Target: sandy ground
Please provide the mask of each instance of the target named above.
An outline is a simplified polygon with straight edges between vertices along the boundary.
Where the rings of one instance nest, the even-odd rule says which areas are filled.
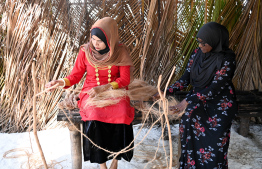
[[[155,126],[151,131],[147,128],[142,128],[141,132],[137,135],[141,128],[140,125],[134,125],[134,134],[138,136],[135,141],[135,146],[134,157],[130,163],[123,160],[119,161],[119,169],[144,169],[142,168],[150,169],[154,168],[159,169],[166,168],[167,164],[169,161],[169,141],[160,139],[161,137],[161,128]],[[30,162],[30,168],[37,168],[41,165],[41,160],[33,133],[27,133],[0,134],[0,169],[11,169],[28,168],[28,162]],[[250,124],[250,132],[248,137],[243,137],[237,133],[238,124],[234,122],[231,132],[231,136],[228,159],[229,157],[229,169],[262,169],[262,125],[254,124]],[[59,129],[51,129],[38,132],[38,136],[46,159],[51,168],[60,169],[60,168],[67,169],[71,169],[71,156],[69,132],[67,128],[61,128]],[[173,161],[173,165],[172,169],[176,169],[178,135],[178,124],[174,124],[171,129],[172,133]],[[96,164],[92,164],[88,162],[83,162],[83,169],[95,169],[100,167]],[[141,141],[145,136],[145,140]],[[111,161],[108,161],[109,166]],[[12,152],[9,150],[15,150]]]

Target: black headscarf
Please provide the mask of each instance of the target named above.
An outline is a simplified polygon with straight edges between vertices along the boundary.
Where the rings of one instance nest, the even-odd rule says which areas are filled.
[[[209,22],[201,27],[197,35],[197,38],[199,38],[212,47],[211,51],[207,53],[204,53],[199,49],[194,59],[193,66],[192,64],[190,76],[191,76],[190,82],[193,87],[202,88],[203,88],[209,85],[213,79],[216,71],[220,69],[222,67],[222,63],[224,58],[226,54],[231,54],[229,55],[235,56],[233,51],[228,48],[229,46],[229,34],[227,28],[215,22]]]
[[[106,46],[106,48],[97,52],[101,53],[99,54],[104,54],[108,52],[109,52],[110,49],[108,45],[106,36],[105,35],[101,29],[97,28],[93,28],[91,31],[91,38],[94,34],[96,36],[104,42]]]

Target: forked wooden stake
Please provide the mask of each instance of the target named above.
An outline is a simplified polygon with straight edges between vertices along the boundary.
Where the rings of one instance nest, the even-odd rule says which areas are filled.
[[[167,87],[174,72],[176,68],[175,65],[170,76],[166,85],[165,90],[163,95],[160,89],[160,85],[162,77],[162,75],[159,76],[158,83],[157,88],[158,86],[158,91],[160,96],[160,100],[161,99],[163,103],[163,107],[164,113],[166,119],[168,131],[169,140],[170,154],[169,165],[169,169],[173,168],[172,167],[173,155],[172,140],[171,136],[171,132],[168,116],[167,112],[168,110],[168,103],[165,99]]]
[[[33,61],[32,66],[32,76],[34,87],[33,105],[33,131],[36,141],[38,148],[40,152],[41,157],[45,167],[45,169],[49,169],[48,168],[43,152],[37,135],[36,120],[36,96],[37,98],[36,94],[37,86],[36,81],[35,68],[35,64]]]

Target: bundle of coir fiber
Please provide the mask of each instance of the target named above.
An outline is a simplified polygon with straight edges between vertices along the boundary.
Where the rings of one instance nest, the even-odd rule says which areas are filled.
[[[88,98],[86,101],[85,105],[88,106],[104,107],[116,104],[120,101],[120,98],[124,97],[129,96],[131,100],[140,101],[146,101],[150,100],[155,93],[157,93],[157,89],[154,87],[141,80],[136,79],[128,86],[129,90],[121,89],[112,90],[108,90],[98,94],[98,95],[93,98]],[[77,103],[78,97],[80,90],[81,89],[77,89],[73,91],[69,90],[66,91],[66,95],[63,101],[58,104],[59,109],[66,109],[70,110],[73,109],[78,108]]]
[[[141,101],[147,101],[151,99],[152,101],[152,97],[156,92],[157,94],[157,90],[156,88],[141,80],[136,79],[128,86],[128,90],[123,89],[109,90],[100,93],[93,98],[88,98],[85,104],[87,106],[104,107],[116,104],[119,102],[121,98],[128,96],[130,97],[130,100]]]
[[[129,96],[132,101],[132,106],[136,109],[142,112],[144,121],[150,119],[152,120],[157,119],[163,114],[163,110],[161,102],[156,103],[152,108],[152,104],[153,106],[152,96],[157,93],[157,88],[152,86],[145,82],[141,80],[136,79],[128,86],[129,90],[121,89],[117,89],[115,90],[111,89],[98,94],[93,98],[87,98],[85,105],[87,106],[104,107],[116,104],[120,101],[120,99],[124,97]],[[78,95],[81,89],[77,89],[72,91],[68,90],[64,100],[57,106],[61,109],[66,109],[71,110],[79,107],[77,105]],[[168,97],[168,105],[171,106],[177,105],[179,103],[174,97]],[[175,120],[179,118],[184,112],[180,112],[179,114],[169,115],[170,120]],[[146,119],[146,113],[150,113],[149,114]],[[168,112],[168,114],[172,114],[172,112]]]
[[[61,109],[66,109],[68,110],[77,109],[78,107],[77,101],[79,100],[79,94],[81,90],[80,88],[76,88],[75,90],[66,90],[66,94],[64,100],[59,103],[58,104],[58,108]]]
[[[157,88],[148,84],[148,83],[142,80],[134,79],[134,81],[127,87],[129,88],[128,92],[128,96],[129,96],[131,100],[140,101],[147,101],[152,100],[152,96],[158,92]]]
[[[131,103],[134,108],[142,113],[142,120],[150,124],[152,123],[164,115],[165,110],[168,115],[169,122],[170,121],[175,121],[179,119],[184,113],[184,110],[174,114],[174,113],[170,111],[168,107],[177,105],[180,102],[174,97],[169,96],[168,98],[164,100],[166,103],[167,107],[163,108],[163,101],[160,101],[154,102],[152,96],[158,92],[157,88],[153,86],[150,85],[144,81],[136,79],[129,85],[128,95],[132,101]]]
[[[165,100],[166,102],[166,108],[163,107],[163,102],[161,101],[155,102],[155,104],[152,102],[144,102],[142,106],[143,107],[137,107],[135,108],[142,112],[142,120],[148,123],[151,123],[157,120],[162,116],[164,115],[164,112],[165,110],[168,115],[169,122],[170,121],[175,121],[179,119],[184,113],[184,110],[179,111],[181,112],[175,113],[169,110],[169,106],[174,106],[178,104],[179,102],[178,100],[173,97],[169,97]]]
[[[123,89],[118,89],[112,90],[114,89],[110,89],[100,93],[94,97],[92,98],[89,97],[86,101],[85,106],[86,106],[104,107],[116,104],[122,99],[120,98],[126,97],[128,95],[127,90]]]

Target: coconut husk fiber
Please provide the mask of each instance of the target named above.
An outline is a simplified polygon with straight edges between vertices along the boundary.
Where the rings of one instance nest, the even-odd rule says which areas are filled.
[[[93,98],[88,98],[85,104],[87,106],[104,107],[116,104],[120,101],[120,99],[124,97],[129,96],[132,102],[132,106],[137,110],[141,111],[143,115],[143,120],[158,119],[162,115],[164,111],[162,107],[162,102],[157,102],[155,105],[152,100],[152,96],[157,92],[157,88],[150,85],[144,81],[136,79],[128,86],[129,90],[123,89],[117,89],[115,90],[111,89],[98,94],[98,95]],[[60,109],[66,109],[70,110],[78,108],[77,102],[79,98],[80,89],[79,88],[75,90],[67,90],[65,98],[62,102],[58,105]],[[176,120],[180,118],[184,113],[184,111],[174,114],[168,110],[168,116],[170,120]],[[179,101],[173,97],[168,97],[167,100],[169,106],[178,105]],[[150,116],[145,117],[148,112]]]
[[[100,93],[94,97],[92,98],[89,97],[86,101],[85,106],[105,107],[108,106],[113,105],[119,103],[120,100],[124,97],[128,96],[127,91],[128,90],[122,89],[118,89],[112,90],[114,89],[110,89]]]
[[[59,103],[58,104],[58,108],[61,109],[65,109],[70,110],[78,108],[78,106],[77,102],[79,99],[79,94],[81,90],[80,88],[76,88],[75,90],[66,90],[66,94],[64,99]]]
[[[135,79],[128,87],[129,88],[128,93],[129,98],[130,96],[130,100],[143,101],[145,101],[152,100],[152,96],[158,92],[157,88],[148,84],[148,83],[142,80]]]
[[[152,100],[152,96],[157,93],[157,88],[153,86],[150,85],[144,81],[136,79],[128,86],[128,90],[124,89],[120,89],[112,90],[114,89],[107,90],[101,93],[100,93],[93,98],[88,98],[86,101],[85,105],[87,106],[104,107],[116,104],[124,97],[129,96],[131,101],[138,101],[138,104],[133,104],[134,107],[138,110],[143,112],[147,112],[150,108],[151,104],[148,102],[143,103],[143,101],[147,101]],[[70,110],[73,109],[78,108],[77,102],[79,99],[78,94],[79,96],[80,90],[79,88],[75,90],[67,90],[66,95],[63,101],[58,104],[60,105],[58,105],[60,109],[66,109]],[[160,107],[162,106],[157,104],[156,106],[151,109],[152,113],[152,114],[157,116],[159,113],[159,109],[155,107]],[[175,98],[171,97],[168,100],[169,105],[175,105],[179,103]]]
[[[85,104],[87,106],[103,107],[112,105],[117,104],[120,100],[120,99],[124,97],[129,96],[131,101],[132,100],[147,101],[156,93],[157,93],[157,88],[150,85],[144,81],[136,79],[128,86],[129,90],[124,89],[108,90],[98,94],[98,95],[93,98],[88,98]],[[71,110],[77,108],[78,108],[77,102],[79,98],[78,96],[80,92],[79,88],[75,90],[66,90],[66,95],[64,99],[57,106],[61,109],[66,109]]]
[[[138,106],[135,105],[134,107],[138,110],[142,112],[143,116],[143,120],[153,120],[153,121],[157,119],[164,114],[163,106],[163,102],[156,102],[155,104],[151,102],[143,102],[142,105]],[[174,114],[173,112],[168,109],[167,108],[168,119],[172,121],[174,120],[178,120],[184,113],[184,110],[183,110],[179,112]],[[176,98],[172,97],[168,97],[166,101],[167,101],[168,105],[167,103],[168,106],[173,106],[178,104],[179,102]],[[149,113],[148,117],[146,119],[144,116]]]

